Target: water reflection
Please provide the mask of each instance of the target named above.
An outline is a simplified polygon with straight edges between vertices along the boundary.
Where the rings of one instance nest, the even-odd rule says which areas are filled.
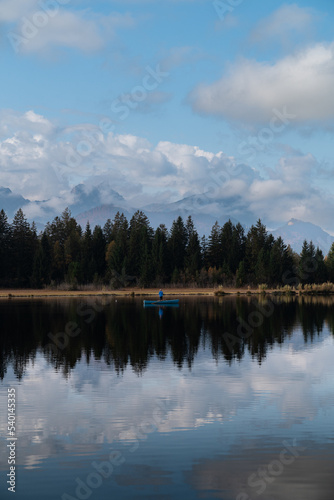
[[[213,358],[231,363],[235,360],[240,360],[248,353],[261,364],[270,349],[291,340],[293,332],[299,327],[305,343],[314,342],[321,334],[325,325],[334,333],[334,299],[326,297],[266,298],[215,298],[183,299],[179,308],[142,308],[142,300],[118,299],[86,300],[70,299],[23,301],[0,301],[0,312],[2,328],[0,339],[0,377],[3,378],[9,365],[12,365],[18,379],[22,379],[28,360],[34,360],[39,350],[56,370],[61,370],[66,377],[83,355],[89,365],[91,359],[102,360],[120,375],[129,364],[139,376],[145,371],[152,356],[162,360],[169,356],[180,369],[185,365],[191,369],[200,346],[211,350]],[[294,343],[302,342],[299,337]]]
[[[258,498],[280,500],[329,500],[333,498],[334,432],[334,384],[333,299],[312,297],[278,298],[272,302],[264,298],[203,298],[181,300],[179,309],[165,308],[161,317],[159,309],[144,309],[140,300],[65,300],[1,301],[0,308],[2,324],[0,406],[5,408],[8,386],[15,385],[18,397],[17,418],[19,443],[17,500],[92,498],[191,500],[198,498],[219,498],[225,500],[248,500]],[[89,494],[77,495],[78,478],[84,485],[96,469],[93,464],[105,463],[113,453],[119,453],[123,461],[113,469],[112,476]],[[279,460],[286,442],[301,449],[299,456],[275,475],[271,466]],[[0,419],[0,470],[7,470],[6,440],[6,421]],[[263,471],[270,471],[263,493],[259,494]]]

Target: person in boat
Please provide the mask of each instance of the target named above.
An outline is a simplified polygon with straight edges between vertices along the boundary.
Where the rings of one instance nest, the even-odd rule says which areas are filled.
[[[159,295],[159,299],[162,300],[163,298],[163,292],[160,288]]]

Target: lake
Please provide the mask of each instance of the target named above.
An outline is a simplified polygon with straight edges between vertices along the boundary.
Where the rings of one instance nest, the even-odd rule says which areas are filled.
[[[306,297],[287,298],[223,297],[181,298],[179,307],[143,307],[142,299],[106,297],[99,299],[9,299],[0,301],[1,332],[0,337],[0,437],[0,498],[12,498],[7,479],[14,481],[16,500],[159,499],[289,500],[334,500],[334,299]],[[10,475],[10,458],[16,464]]]

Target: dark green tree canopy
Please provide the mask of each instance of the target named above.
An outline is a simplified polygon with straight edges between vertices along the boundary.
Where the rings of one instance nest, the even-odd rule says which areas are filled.
[[[260,219],[246,233],[240,222],[234,225],[230,219],[221,227],[217,220],[213,226],[209,236],[200,238],[191,215],[187,217],[186,223],[180,215],[173,221],[170,231],[161,223],[154,231],[144,211],[136,210],[129,223],[124,213],[117,212],[113,220],[108,219],[102,227],[96,225],[93,229],[88,221],[83,231],[68,209],[48,223],[38,237],[35,224],[30,224],[20,208],[10,223],[4,210],[0,210],[0,286],[41,287],[65,282],[71,286],[95,284],[125,287],[129,284],[141,286],[161,286],[168,283],[213,286],[221,284],[242,286],[263,283],[273,286],[290,283],[294,285],[334,281],[334,243],[326,257],[312,242],[304,241],[300,255],[294,253],[281,237],[274,239]]]

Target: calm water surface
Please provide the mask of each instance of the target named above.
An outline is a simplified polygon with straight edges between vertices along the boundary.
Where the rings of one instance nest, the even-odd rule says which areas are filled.
[[[0,300],[1,331],[0,336],[0,498],[82,500],[89,499],[168,499],[281,500],[334,500],[334,300],[323,298],[262,299],[248,298],[207,298],[181,299],[179,308],[144,308],[141,300],[105,298],[96,301],[83,299]],[[8,456],[7,403],[7,388],[16,389],[16,497],[7,491]]]

